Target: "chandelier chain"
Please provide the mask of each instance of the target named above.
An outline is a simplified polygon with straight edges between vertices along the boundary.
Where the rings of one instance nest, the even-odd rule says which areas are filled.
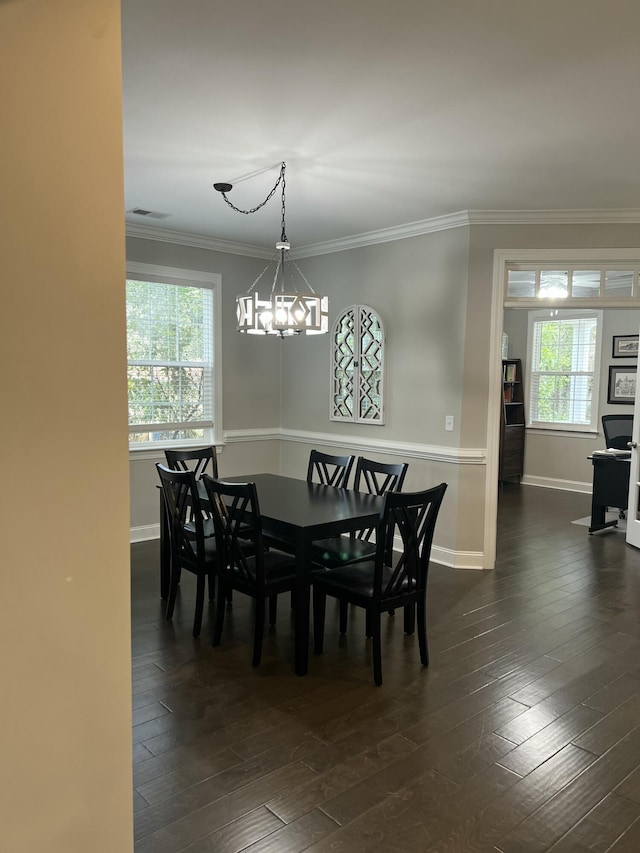
[[[281,242],[288,242],[288,239],[286,235],[285,214],[285,189],[286,185],[285,174],[285,163],[282,164],[281,177],[282,182],[281,207],[282,220],[281,227]]]
[[[281,182],[283,186],[283,224],[284,222],[284,193],[285,177],[286,163],[282,162],[279,176],[275,184],[263,202],[262,202],[255,207],[248,210],[244,210],[237,207],[231,202],[227,196],[226,192],[221,193],[224,200],[230,208],[231,207],[235,211],[242,214],[248,215],[256,212],[266,205],[268,201],[272,198]]]

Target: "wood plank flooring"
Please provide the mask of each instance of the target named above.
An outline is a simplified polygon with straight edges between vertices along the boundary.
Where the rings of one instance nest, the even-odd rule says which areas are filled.
[[[324,655],[312,658],[308,677],[293,675],[292,625],[288,597],[280,597],[277,627],[268,630],[260,669],[251,668],[251,605],[238,594],[225,621],[222,646],[210,647],[211,615],[206,612],[200,639],[191,638],[195,579],[184,576],[173,621],[166,622],[158,592],[158,542],[132,545],[133,689],[134,713],[133,742],[136,853],[298,853],[366,853],[471,853],[608,852],[640,851],[640,553],[625,544],[624,535],[611,530],[594,535],[570,521],[590,514],[589,496],[506,484],[499,495],[499,564],[494,572],[460,571],[432,564],[428,600],[431,665],[420,667],[416,636],[404,636],[401,615],[383,621],[383,686],[375,688],[362,612],[351,607],[348,635],[339,636],[337,611],[328,603]]]

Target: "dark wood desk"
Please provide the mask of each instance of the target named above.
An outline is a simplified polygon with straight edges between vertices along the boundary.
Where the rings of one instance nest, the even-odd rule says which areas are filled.
[[[606,521],[606,513],[607,507],[614,507],[625,511],[628,503],[630,468],[630,458],[626,458],[602,456],[589,456],[593,466],[593,480],[591,521],[588,532],[591,533],[617,525],[617,520]]]
[[[245,476],[222,478],[236,482],[255,482],[263,525],[265,533],[291,541],[296,563],[296,584],[294,618],[295,630],[295,672],[300,676],[308,672],[310,591],[311,583],[311,546],[313,541],[372,526],[378,518],[382,504],[382,497],[365,493],[308,483],[306,481],[270,474],[250,474]],[[161,594],[166,597],[169,583],[170,565],[166,513],[161,499]]]

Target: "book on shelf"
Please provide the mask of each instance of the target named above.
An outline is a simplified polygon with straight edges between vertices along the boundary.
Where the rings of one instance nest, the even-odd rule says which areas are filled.
[[[516,364],[506,364],[503,371],[504,381],[507,382],[512,382],[516,381]]]

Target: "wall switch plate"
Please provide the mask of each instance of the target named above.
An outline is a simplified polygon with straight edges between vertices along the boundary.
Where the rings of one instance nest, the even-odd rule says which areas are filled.
[[[453,431],[454,427],[454,416],[452,415],[449,415],[445,416],[445,430],[448,431]]]

